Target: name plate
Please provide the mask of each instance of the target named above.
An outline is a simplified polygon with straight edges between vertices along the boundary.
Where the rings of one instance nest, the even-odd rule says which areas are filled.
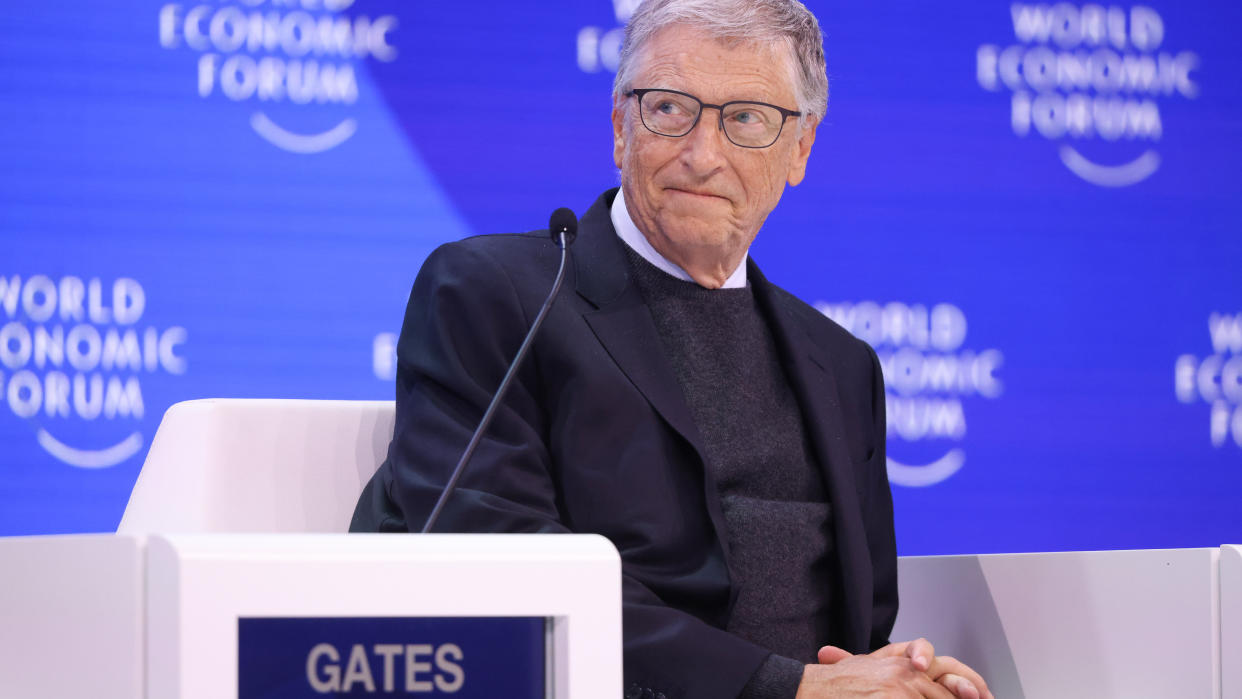
[[[548,696],[548,623],[544,617],[453,617],[333,618],[241,618],[238,622],[238,699],[287,699],[330,696],[400,696],[473,698],[544,699]]]

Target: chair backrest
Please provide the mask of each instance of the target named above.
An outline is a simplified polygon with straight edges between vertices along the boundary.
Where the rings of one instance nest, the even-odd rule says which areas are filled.
[[[394,403],[390,401],[342,401],[211,399],[176,403],[165,413],[119,526],[118,533],[346,532],[359,493],[386,455],[393,432]]]

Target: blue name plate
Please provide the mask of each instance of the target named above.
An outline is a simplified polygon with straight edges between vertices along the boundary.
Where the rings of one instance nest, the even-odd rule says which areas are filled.
[[[450,696],[460,699],[546,699],[547,621],[542,617],[435,617],[351,618],[241,618],[238,622],[238,699],[287,699],[330,696]]]

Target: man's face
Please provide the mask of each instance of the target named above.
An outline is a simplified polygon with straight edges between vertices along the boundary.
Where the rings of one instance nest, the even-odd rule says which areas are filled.
[[[785,184],[796,185],[802,180],[813,140],[815,124],[810,121],[800,129],[794,116],[787,121],[776,144],[764,149],[742,148],[731,143],[719,127],[719,115],[716,109],[704,109],[698,124],[688,135],[675,139],[650,132],[641,124],[637,97],[619,98],[613,108],[614,159],[621,172],[627,207],[632,218],[659,252],[684,268],[720,256],[736,265],[782,194]],[[651,37],[638,61],[632,88],[667,88],[693,94],[705,103],[720,104],[733,100],[757,101],[797,109],[788,56],[783,46],[773,49],[752,44],[726,45],[693,28],[674,24]]]

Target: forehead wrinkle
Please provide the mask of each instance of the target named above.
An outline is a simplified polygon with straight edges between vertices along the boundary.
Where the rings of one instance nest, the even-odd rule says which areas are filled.
[[[720,104],[730,100],[758,101],[786,106],[794,101],[794,87],[789,83],[788,56],[776,46],[716,39],[696,31],[688,31],[675,25],[657,33],[646,46],[636,71],[637,87],[675,89],[692,94],[705,102]],[[667,41],[670,30],[682,29],[681,36],[691,35],[679,41]],[[741,60],[734,52],[749,52],[754,60]]]

